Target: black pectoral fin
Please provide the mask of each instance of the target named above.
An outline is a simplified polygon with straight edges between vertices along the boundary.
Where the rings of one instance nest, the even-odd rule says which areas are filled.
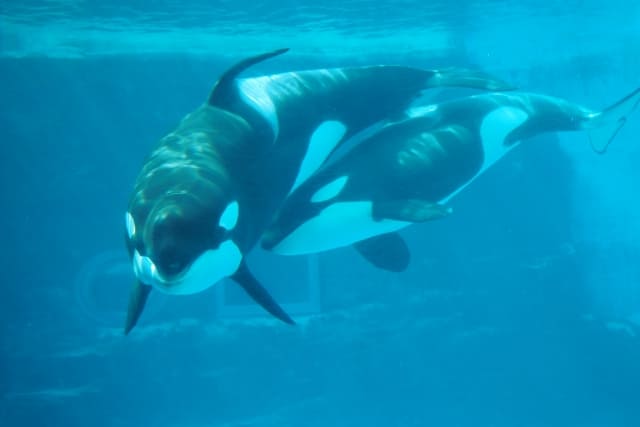
[[[143,310],[151,290],[151,286],[144,285],[140,281],[136,280],[131,289],[124,332],[126,336],[135,326]]]
[[[436,203],[415,199],[410,199],[406,200],[395,200],[380,202],[375,202],[373,206],[373,217],[377,220],[388,219],[409,222],[424,222],[445,217],[449,215],[452,211],[450,207]]]
[[[393,272],[400,272],[405,271],[409,264],[410,260],[410,252],[405,240],[397,233],[393,232],[371,238],[355,243],[353,246],[368,262],[381,269]]]
[[[241,72],[258,63],[287,52],[290,48],[284,48],[253,56],[245,59],[232,66],[221,76],[213,89],[208,100],[209,105],[219,105],[224,103],[234,80],[236,79]]]
[[[291,318],[269,293],[259,282],[243,261],[235,274],[231,278],[243,288],[248,295],[268,312],[275,317],[288,324],[294,325],[295,323]]]

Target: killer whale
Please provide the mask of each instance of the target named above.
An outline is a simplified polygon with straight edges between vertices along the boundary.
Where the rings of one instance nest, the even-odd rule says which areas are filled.
[[[479,94],[407,110],[406,119],[388,125],[333,163],[329,164],[292,193],[262,238],[262,247],[287,256],[320,252],[353,244],[360,253],[375,265],[394,271],[402,271],[408,264],[408,251],[395,232],[413,223],[445,217],[451,212],[447,202],[522,141],[544,132],[588,131],[593,148],[603,152],[626,121],[628,116],[640,104],[640,88],[599,113],[564,100],[539,94],[515,92]],[[389,267],[383,255],[395,255],[383,249],[390,245],[401,250]]]
[[[152,287],[171,295],[198,293],[225,278],[231,278],[268,312],[287,323],[294,322],[252,274],[244,261],[244,256],[252,249],[288,194],[314,173],[341,143],[364,129],[403,111],[427,88],[442,86],[458,86],[494,90],[512,89],[511,85],[479,72],[461,69],[429,70],[398,66],[377,66],[299,71],[257,77],[239,78],[239,74],[253,65],[284,53],[286,48],[244,59],[221,75],[205,104],[183,118],[176,129],[161,139],[146,160],[136,180],[125,217],[126,241],[136,279],[131,291],[125,329],[126,334],[136,325]]]

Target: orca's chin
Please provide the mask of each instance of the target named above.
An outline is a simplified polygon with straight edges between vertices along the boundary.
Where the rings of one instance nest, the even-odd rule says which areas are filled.
[[[222,280],[229,277],[235,273],[242,262],[243,256],[236,244],[232,240],[227,240],[214,250],[207,250],[198,256],[187,269],[180,273],[169,277],[162,274],[151,259],[135,251],[132,261],[134,272],[139,281],[156,289],[165,294],[180,295],[187,295],[202,292]]]
[[[159,275],[160,275],[165,283],[180,283],[188,272],[191,266],[188,266],[182,270],[178,272],[168,272],[162,268],[158,268]]]

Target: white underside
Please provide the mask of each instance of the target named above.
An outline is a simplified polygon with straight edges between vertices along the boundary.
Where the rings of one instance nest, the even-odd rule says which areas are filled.
[[[525,122],[528,118],[528,114],[524,111],[518,108],[512,107],[500,107],[490,112],[484,119],[481,126],[480,133],[482,140],[484,152],[484,162],[478,175],[485,171],[500,159],[517,144],[514,143],[509,146],[505,146],[505,138],[515,129]]]
[[[523,110],[513,107],[501,107],[491,111],[486,115],[482,122],[480,130],[480,136],[482,141],[484,157],[482,166],[478,172],[468,181],[453,192],[441,200],[440,203],[446,203],[448,202],[498,161],[513,148],[518,145],[517,141],[508,146],[505,146],[505,139],[512,131],[525,122],[528,118],[528,114]]]
[[[411,224],[410,222],[391,220],[374,221],[372,217],[372,203],[367,201],[353,202],[337,203],[329,206],[323,210],[316,216],[304,223],[272,249],[274,252],[284,255],[297,255],[320,252],[350,245],[361,240],[401,229]]]
[[[228,240],[221,244],[217,250],[209,250],[200,255],[191,265],[187,271],[176,280],[166,280],[157,269],[150,257],[143,257],[136,250],[133,259],[133,268],[136,276],[142,283],[152,286],[165,294],[182,295],[187,295],[201,292],[234,273],[238,268],[242,259],[242,254],[237,246],[232,241]]]
[[[350,245],[365,239],[404,228],[413,223],[393,220],[374,221],[372,217],[372,201],[357,201],[355,202],[337,202],[327,207],[318,214],[301,225],[291,233],[274,248],[274,252],[285,255],[296,255],[320,252]],[[504,141],[507,135],[527,120],[528,114],[520,109],[509,107],[500,107],[490,112],[483,120],[480,131],[484,152],[484,159],[481,169],[473,178],[450,194],[438,202],[445,203],[452,198],[506,154],[516,143],[506,148]],[[324,188],[334,190],[332,183],[328,183]],[[323,198],[324,194],[315,193],[317,197]]]

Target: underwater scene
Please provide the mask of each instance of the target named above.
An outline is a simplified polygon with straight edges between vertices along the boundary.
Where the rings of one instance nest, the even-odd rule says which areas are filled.
[[[583,0],[339,1],[7,0],[0,5],[0,161],[3,293],[0,299],[0,426],[131,427],[519,426],[640,427],[640,267],[640,2]]]

